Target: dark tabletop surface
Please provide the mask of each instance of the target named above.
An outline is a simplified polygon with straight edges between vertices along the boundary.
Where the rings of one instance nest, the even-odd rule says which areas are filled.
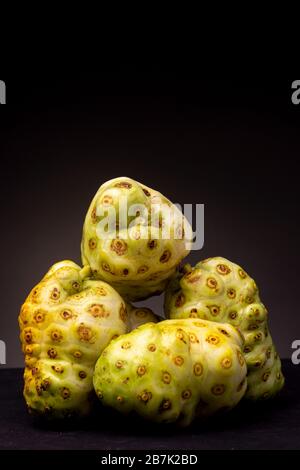
[[[110,412],[97,409],[92,417],[82,422],[70,423],[66,426],[45,424],[35,421],[27,414],[22,395],[22,373],[21,369],[0,370],[0,449],[81,449],[110,450],[157,449],[155,450],[198,449],[300,449],[300,366],[293,366],[290,361],[283,361],[283,367],[286,378],[286,387],[279,397],[272,401],[251,405],[244,403],[228,414],[203,424],[197,423],[186,429],[178,429],[174,426],[163,426],[151,425],[142,421],[125,418]]]

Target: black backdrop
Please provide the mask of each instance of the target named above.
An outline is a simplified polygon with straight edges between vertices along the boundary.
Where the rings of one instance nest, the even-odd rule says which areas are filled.
[[[105,72],[99,77],[64,78],[39,75],[14,78],[0,76],[7,84],[7,105],[0,106],[1,242],[2,247],[0,337],[7,344],[7,367],[22,366],[18,335],[17,317],[20,305],[31,288],[55,261],[68,258],[80,261],[79,246],[84,215],[92,197],[103,181],[118,176],[129,176],[157,189],[177,203],[205,203],[205,245],[202,251],[189,255],[192,263],[209,256],[224,256],[242,265],[257,281],[264,302],[269,307],[271,328],[281,355],[291,357],[291,342],[300,337],[300,317],[298,304],[299,236],[298,194],[299,190],[298,162],[300,155],[300,107],[291,103],[291,80],[264,78],[247,79],[241,78],[212,80],[175,78],[171,72],[163,76],[159,69],[141,70],[122,66],[117,72]],[[161,299],[156,298],[147,303],[161,313]]]

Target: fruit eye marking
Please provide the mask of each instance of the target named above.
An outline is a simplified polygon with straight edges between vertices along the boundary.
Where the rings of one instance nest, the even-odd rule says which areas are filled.
[[[222,275],[228,275],[231,271],[229,267],[227,265],[223,264],[219,264],[217,267],[217,272]]]
[[[115,187],[120,188],[130,189],[132,188],[132,184],[128,182],[124,181],[122,181],[117,183],[116,182]]]
[[[215,289],[216,288],[218,284],[216,280],[217,279],[212,278],[208,278],[207,281],[207,286],[212,289]]]
[[[202,364],[198,363],[196,363],[193,368],[194,374],[194,375],[199,376],[201,376],[203,372],[203,368]]]
[[[213,395],[218,396],[223,395],[225,391],[225,385],[221,384],[216,384],[218,385],[213,386],[211,390]]]

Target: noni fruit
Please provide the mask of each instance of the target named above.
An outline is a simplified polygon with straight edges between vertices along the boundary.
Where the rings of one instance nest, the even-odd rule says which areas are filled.
[[[189,252],[192,234],[190,225],[180,210],[165,197],[156,191],[127,177],[120,177],[104,183],[98,190],[89,207],[84,224],[81,251],[83,264],[91,267],[94,277],[105,281],[112,285],[126,300],[131,301],[141,300],[150,296],[161,293],[180,262]]]
[[[244,341],[238,331],[230,325],[198,320],[186,320],[170,320],[143,325],[129,334],[121,336],[112,342],[103,352],[96,364],[94,375],[94,387],[97,395],[103,404],[126,414],[133,412],[149,420],[166,423],[176,422],[187,427],[195,417],[207,417],[216,412],[233,408],[242,398],[247,388],[246,365],[241,349]]]
[[[126,310],[126,304],[117,292],[105,282],[89,279],[90,269],[86,267],[82,269],[71,261],[62,261],[53,266],[38,285],[32,290],[22,307],[19,317],[22,347],[25,356],[24,395],[29,409],[39,414],[56,418],[74,415],[84,415],[89,412],[94,394],[93,390],[92,377],[95,363],[100,354],[113,338],[130,331],[132,323],[136,325],[136,313],[131,322]]]
[[[268,313],[266,307],[261,303],[257,286],[253,279],[239,266],[221,257],[216,257],[200,262],[193,268],[188,264],[177,274],[170,283],[165,295],[165,313],[168,318],[176,319],[187,318],[199,318],[219,322],[227,322],[238,328],[245,338],[244,353],[248,369],[248,386],[246,397],[250,399],[265,399],[275,395],[284,386],[284,380],[281,370],[281,362],[274,345],[268,327]]]

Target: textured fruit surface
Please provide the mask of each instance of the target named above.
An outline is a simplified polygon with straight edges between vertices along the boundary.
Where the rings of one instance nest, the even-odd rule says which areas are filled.
[[[91,267],[94,277],[104,280],[115,287],[121,295],[129,301],[140,300],[159,293],[163,291],[169,278],[173,275],[178,264],[189,253],[189,244],[187,238],[191,236],[191,227],[178,208],[162,195],[156,191],[127,177],[122,177],[108,181],[99,188],[88,210],[84,224],[81,248],[83,264]],[[109,213],[114,210],[116,214],[116,232],[113,227],[107,226],[104,233],[99,231],[99,227],[106,221]],[[131,213],[125,211],[125,220],[123,214],[124,203]],[[156,217],[150,217],[152,212],[155,208]],[[170,217],[165,216],[169,209]]]
[[[92,397],[94,396],[92,378],[95,363],[101,352],[113,338],[128,331],[128,321],[125,303],[117,292],[109,285],[101,281],[89,280],[87,276],[91,271],[87,268],[81,268],[71,261],[62,261],[54,265],[38,285],[32,290],[22,307],[19,317],[22,347],[25,357],[24,394],[29,410],[51,417],[66,417],[72,415],[86,415],[90,410]]]
[[[146,323],[156,323],[162,320],[162,318],[161,318],[155,314],[154,313],[151,309],[144,307],[135,307],[130,304],[126,304],[127,313],[128,313],[129,330],[131,331]]]
[[[165,294],[165,312],[166,316],[173,319],[188,318],[199,318],[219,322],[227,322],[238,328],[245,338],[244,353],[248,369],[248,389],[245,397],[252,399],[268,398],[280,391],[284,384],[284,380],[281,370],[281,362],[278,356],[268,329],[268,313],[259,296],[259,292],[255,282],[241,267],[221,257],[207,259],[199,263],[193,268],[187,264],[171,281]]]
[[[188,320],[170,320],[144,325],[129,334],[121,336],[112,342],[103,352],[96,364],[94,376],[94,388],[103,405],[112,407],[125,414],[134,412],[149,420],[168,423],[176,421],[184,426],[189,425],[195,417],[205,417],[217,412],[234,407],[244,395],[247,385],[246,374],[247,370],[241,350],[243,339],[236,329],[230,325],[204,321],[187,319]]]

